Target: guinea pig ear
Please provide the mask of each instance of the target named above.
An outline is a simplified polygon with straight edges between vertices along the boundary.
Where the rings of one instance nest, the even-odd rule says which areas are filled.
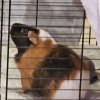
[[[39,44],[38,43],[38,34],[33,31],[29,31],[28,34],[29,40],[35,45]]]

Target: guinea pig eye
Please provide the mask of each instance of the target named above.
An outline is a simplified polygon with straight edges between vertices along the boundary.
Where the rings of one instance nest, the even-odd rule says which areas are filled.
[[[21,33],[27,34],[28,33],[28,29],[23,28],[22,30],[21,28]]]
[[[26,29],[23,31],[27,34],[28,33],[28,29]]]

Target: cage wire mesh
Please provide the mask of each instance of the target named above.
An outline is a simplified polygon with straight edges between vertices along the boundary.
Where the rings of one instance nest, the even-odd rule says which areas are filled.
[[[88,57],[94,62],[95,66],[96,72],[99,78],[97,82],[93,84],[90,85],[88,91],[86,100],[99,100],[100,98],[100,71],[100,66],[99,68],[100,62],[100,49],[97,44],[95,37],[87,19],[86,18],[85,12],[81,3],[80,0],[30,0],[2,0],[1,2],[0,0],[1,10],[1,29],[0,31],[1,35],[2,51],[2,61],[1,88],[1,100],[41,100],[41,98],[35,97],[34,99],[29,95],[19,95],[17,92],[17,88],[18,90],[21,86],[21,79],[20,74],[13,60],[15,55],[17,51],[15,46],[11,38],[10,37],[10,30],[13,23],[21,23],[44,29],[45,30],[50,33],[55,40],[60,44],[67,45],[71,48],[81,56],[81,65],[82,67],[83,56],[87,56]],[[82,93],[81,84],[82,80],[80,79],[80,83],[79,85],[80,89],[78,90],[79,92],[79,100],[81,100],[81,91]],[[80,74],[80,78],[82,77],[82,74]],[[71,100],[69,99],[64,99],[67,100]],[[3,38],[3,43],[2,41]]]

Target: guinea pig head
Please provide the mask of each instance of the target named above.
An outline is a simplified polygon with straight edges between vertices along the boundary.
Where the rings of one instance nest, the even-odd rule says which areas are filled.
[[[11,37],[14,43],[15,44],[18,51],[19,52],[15,55],[22,55],[29,47],[31,43],[31,42],[28,37],[28,33],[29,31],[38,32],[38,29],[34,28],[31,26],[29,26],[24,24],[16,23],[12,25],[10,35],[11,33]]]

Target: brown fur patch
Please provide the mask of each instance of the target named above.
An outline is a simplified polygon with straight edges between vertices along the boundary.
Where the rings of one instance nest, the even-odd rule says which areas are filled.
[[[30,89],[31,85],[31,80],[29,79],[33,77],[32,74],[36,68],[38,68],[39,65],[42,61],[43,63],[44,57],[48,55],[50,51],[53,46],[52,47],[52,42],[49,40],[48,40],[44,42],[43,43],[40,39],[39,44],[37,47],[33,47],[33,45],[30,46],[28,50],[24,53],[20,60],[21,61],[17,61],[15,60],[16,63],[20,72],[21,76],[22,80],[21,78],[22,85],[24,89],[27,88],[25,89]],[[48,47],[49,44],[49,49]]]

